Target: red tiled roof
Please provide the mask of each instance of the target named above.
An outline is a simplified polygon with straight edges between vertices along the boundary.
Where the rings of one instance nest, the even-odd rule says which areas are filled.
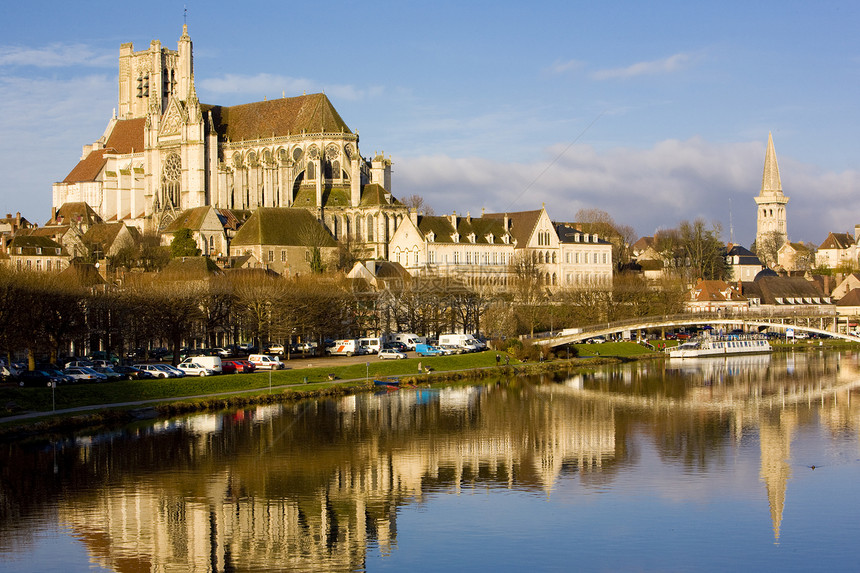
[[[105,149],[93,151],[76,165],[63,181],[65,183],[72,183],[84,181],[94,181],[105,166],[106,162],[104,155],[111,150]]]
[[[139,118],[127,120],[118,120],[115,125],[105,145],[106,148],[113,148],[117,153],[124,154],[129,154],[135,151],[140,152],[144,151],[144,131],[146,118]]]

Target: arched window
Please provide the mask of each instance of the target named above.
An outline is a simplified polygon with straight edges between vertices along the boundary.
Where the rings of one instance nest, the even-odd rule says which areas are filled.
[[[308,162],[306,168],[306,178],[309,180],[313,180],[316,178],[315,171],[315,164],[312,162]]]
[[[368,241],[374,241],[374,220],[372,215],[368,213],[367,217],[367,221],[366,226],[367,224],[366,232]]]
[[[180,190],[181,168],[181,159],[177,153],[170,153],[166,158],[163,169],[162,184],[162,199],[165,206],[169,204],[177,208],[180,208]]]

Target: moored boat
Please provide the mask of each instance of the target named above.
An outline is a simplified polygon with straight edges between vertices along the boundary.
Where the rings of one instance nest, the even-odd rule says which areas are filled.
[[[766,338],[736,337],[723,338],[719,337],[707,337],[701,339],[689,341],[667,351],[670,358],[691,358],[772,352],[772,347]]]

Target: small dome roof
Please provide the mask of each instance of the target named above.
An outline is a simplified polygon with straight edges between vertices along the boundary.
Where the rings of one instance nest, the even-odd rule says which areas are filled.
[[[778,273],[771,269],[766,268],[762,270],[755,276],[754,281],[757,281],[762,278],[773,277],[779,277]]]

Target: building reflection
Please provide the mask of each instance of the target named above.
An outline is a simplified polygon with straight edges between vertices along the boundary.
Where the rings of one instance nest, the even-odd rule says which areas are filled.
[[[3,498],[3,516],[39,513],[55,498],[58,518],[85,544],[94,563],[119,571],[217,571],[255,569],[350,571],[362,569],[368,551],[390,552],[396,548],[398,507],[420,503],[433,491],[460,493],[465,487],[509,488],[551,495],[562,480],[578,480],[582,488],[603,487],[636,461],[633,433],[652,439],[663,462],[701,471],[721,462],[721,453],[739,443],[745,434],[757,432],[761,451],[760,476],[770,507],[774,538],[778,541],[791,476],[791,442],[796,430],[816,415],[836,432],[857,431],[860,416],[850,397],[860,379],[854,360],[800,354],[781,358],[765,356],[694,363],[641,364],[543,380],[518,380],[455,388],[406,390],[380,395],[363,395],[184,417],[131,430],[68,441],[39,452],[42,468],[29,468],[45,478],[37,503],[17,502],[17,491]],[[6,467],[3,484],[25,489],[24,480]],[[14,462],[12,448],[3,463]],[[51,463],[59,468],[56,474],[47,470]]]

